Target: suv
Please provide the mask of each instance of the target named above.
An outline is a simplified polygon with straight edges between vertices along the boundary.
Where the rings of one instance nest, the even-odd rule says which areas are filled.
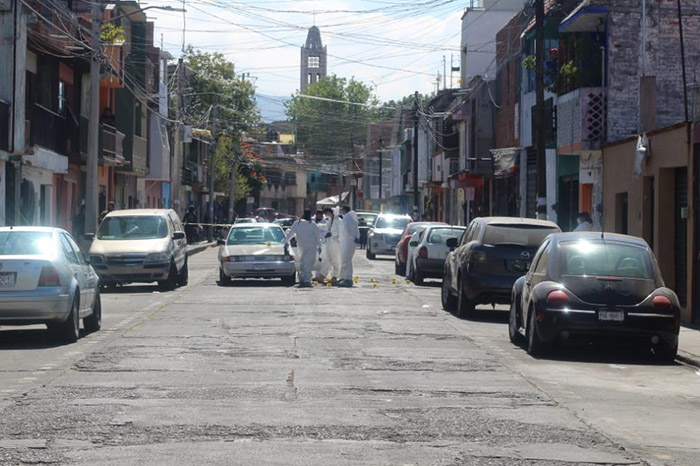
[[[100,284],[109,287],[120,283],[143,282],[157,282],[162,289],[173,289],[178,286],[185,286],[188,280],[187,243],[182,224],[176,212],[170,209],[137,209],[112,211],[102,221],[94,238],[89,252],[90,262],[100,278]]]
[[[394,255],[397,244],[405,227],[412,221],[411,217],[407,215],[385,214],[381,213],[377,218],[368,235],[368,241],[366,253],[366,257],[371,260],[375,258],[377,254]]]

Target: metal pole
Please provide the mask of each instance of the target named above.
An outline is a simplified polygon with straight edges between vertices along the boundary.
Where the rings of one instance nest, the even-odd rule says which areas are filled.
[[[381,211],[383,195],[383,188],[382,184],[383,180],[383,138],[380,134],[379,141],[379,186],[378,195],[380,210]]]
[[[646,42],[647,38],[646,27],[646,0],[642,0],[642,42],[641,46],[642,70],[642,76],[646,76]]]
[[[178,215],[184,215],[185,210],[181,204],[180,196],[182,173],[181,167],[182,143],[182,128],[183,88],[184,63],[181,56],[178,61],[176,83],[177,81],[177,104],[175,108],[175,123],[173,168],[171,167],[172,174],[171,206],[174,210],[179,205]]]
[[[209,177],[209,207],[208,211],[209,215],[209,223],[214,224],[214,202],[215,198],[214,193],[215,164],[216,158],[216,151],[218,147],[218,107],[216,104],[213,110],[214,118],[213,116],[212,133],[213,143],[210,149],[210,157],[209,164],[210,162]],[[213,226],[207,226],[207,238],[209,242],[213,242]]]
[[[99,132],[99,104],[100,90],[99,85],[101,44],[100,39],[101,19],[102,9],[100,0],[95,0],[92,6],[92,25],[91,29],[92,51],[90,65],[90,92],[88,133],[86,190],[85,194],[86,204],[84,233],[95,233],[98,219],[98,186]]]
[[[234,152],[231,167],[230,185],[229,194],[228,217],[228,223],[232,224],[234,220],[235,202],[236,183],[237,167],[237,155],[234,147]]]
[[[547,219],[546,157],[545,136],[545,122],[546,118],[544,104],[544,0],[536,0],[536,102],[536,143],[537,197],[536,217],[540,219]]]
[[[420,212],[419,207],[418,176],[418,108],[419,110],[418,101],[418,91],[415,91],[414,97],[413,116],[413,148],[412,152],[413,158],[413,212],[414,216],[413,220],[418,220]]]
[[[682,23],[681,0],[677,0],[677,6],[679,26],[680,44],[681,59],[682,69],[683,87],[684,107],[684,116],[686,123],[689,119],[688,110],[688,99],[687,86],[686,67],[685,58],[684,41],[683,28]]]

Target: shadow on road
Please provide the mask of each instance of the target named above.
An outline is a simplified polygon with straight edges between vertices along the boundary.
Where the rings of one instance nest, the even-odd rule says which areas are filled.
[[[14,329],[6,327],[0,330],[0,351],[9,350],[37,350],[53,348],[63,346],[67,344],[58,338],[46,329],[36,328],[27,329],[23,328]],[[87,334],[84,330],[80,330],[80,336],[81,338]]]
[[[152,293],[154,292],[165,293],[169,292],[167,290],[163,290],[156,284],[151,285],[147,284],[141,284],[135,285],[129,284],[127,285],[120,285],[107,287],[100,290],[100,294],[105,295],[116,294],[143,293]]]
[[[675,365],[678,363],[659,360],[653,356],[651,348],[643,345],[624,345],[611,342],[589,341],[574,341],[576,342],[558,343],[551,346],[534,359],[545,361],[558,361],[570,363],[629,365]]]
[[[275,288],[289,288],[289,286],[284,285],[280,280],[276,279],[240,279],[238,280],[233,280],[229,283],[225,284],[219,281],[216,282],[219,287],[229,288],[244,287],[264,288],[268,287]]]

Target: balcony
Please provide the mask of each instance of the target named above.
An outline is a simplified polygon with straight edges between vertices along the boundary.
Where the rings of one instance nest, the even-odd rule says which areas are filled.
[[[77,22],[74,14],[67,6],[65,1],[57,0],[30,0],[26,3],[40,15],[29,15],[28,28],[28,36],[30,41],[36,41],[42,49],[67,54],[76,53],[75,41],[78,36]]]
[[[132,168],[132,172],[143,175],[147,174],[147,164],[148,142],[146,138],[134,135],[133,139]]]
[[[100,124],[99,139],[99,159],[101,164],[108,166],[121,166],[124,162],[123,147],[124,133],[120,132],[110,125]],[[87,154],[88,128],[88,120],[81,116],[79,129],[80,137],[80,151],[83,156],[83,163],[86,159]]]
[[[53,151],[60,154],[66,154],[66,126],[65,117],[38,104],[35,104],[31,110],[31,118],[30,122],[31,128],[29,141],[31,145],[37,145]]]
[[[559,151],[569,151],[573,153],[583,150],[599,150],[605,138],[605,125],[606,105],[605,96],[602,88],[598,87],[580,88],[559,97],[557,108],[557,147]]]

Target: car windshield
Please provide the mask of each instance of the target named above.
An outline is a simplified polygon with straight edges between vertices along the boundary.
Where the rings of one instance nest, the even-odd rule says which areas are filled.
[[[277,226],[269,226],[265,227],[252,225],[249,227],[238,227],[232,229],[227,240],[227,245],[243,245],[271,243],[277,244],[281,244],[285,242],[285,235],[281,228]]]
[[[379,217],[374,227],[379,229],[386,228],[400,229],[403,230],[410,221],[410,219],[403,217]]]
[[[358,221],[359,223],[360,219],[364,219],[365,223],[369,226],[373,225],[377,218],[378,214],[366,213],[358,213],[357,218],[358,216]]]
[[[53,243],[51,237],[51,233],[47,232],[23,231],[4,231],[0,233],[0,255],[47,255],[51,253],[53,249]]]
[[[118,216],[106,217],[100,225],[97,234],[97,238],[101,240],[140,240],[164,238],[168,235],[168,229],[165,217],[155,215],[151,216],[143,216]]]
[[[454,228],[446,227],[444,228],[431,228],[428,239],[428,243],[433,244],[444,244],[448,238],[459,238],[463,232],[464,228]]]
[[[648,253],[646,249],[638,246],[625,244],[596,241],[581,240],[562,244],[559,260],[561,275],[589,276],[605,276],[626,278],[654,279],[653,266]]]
[[[533,247],[538,247],[548,235],[560,231],[553,227],[536,225],[522,224],[490,224],[486,226],[482,244],[491,245],[495,245],[512,244]]]

